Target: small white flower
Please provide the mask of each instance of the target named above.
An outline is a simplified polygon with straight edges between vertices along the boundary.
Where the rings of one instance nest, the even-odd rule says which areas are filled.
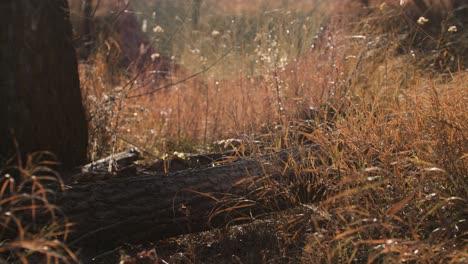
[[[145,32],[147,31],[147,21],[145,18],[142,23],[142,31]]]
[[[454,25],[449,27],[448,32],[450,32],[454,33],[458,31],[456,26]]]
[[[213,30],[211,34],[213,37],[220,35],[220,32],[217,30]]]
[[[426,18],[421,16],[417,21],[418,24],[423,25],[427,23],[428,22],[430,21]]]
[[[158,33],[163,33],[164,31],[164,30],[161,26],[157,25],[157,26],[153,28],[153,32]]]
[[[160,57],[160,54],[158,53],[154,53],[152,54],[151,55],[151,60],[153,61]]]
[[[405,0],[400,0],[400,6],[404,5],[405,4]]]
[[[185,154],[180,152],[175,151],[173,154],[175,156],[176,156],[181,159],[185,159]]]

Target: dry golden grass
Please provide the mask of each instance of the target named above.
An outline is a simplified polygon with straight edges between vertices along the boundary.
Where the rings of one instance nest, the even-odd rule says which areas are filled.
[[[337,124],[336,132],[332,134],[319,130],[307,136],[322,146],[325,157],[333,157],[328,164],[315,168],[317,175],[327,175],[331,168],[335,169],[334,177],[324,178],[337,188],[334,193],[320,204],[331,214],[337,217],[328,226],[311,235],[309,246],[305,256],[308,261],[319,257],[331,263],[356,260],[372,263],[378,259],[387,263],[414,261],[423,263],[446,262],[460,263],[466,260],[466,245],[463,239],[465,227],[467,189],[466,178],[466,118],[464,114],[468,106],[466,99],[468,88],[462,80],[467,78],[464,73],[448,84],[442,85],[430,81],[429,85],[414,86],[414,91],[396,106],[391,103],[375,101],[370,109],[362,109],[363,102],[357,102],[360,109],[355,109]],[[316,256],[316,252],[327,252],[321,256]]]
[[[118,134],[120,148],[131,142],[156,155],[172,151],[202,151],[208,149],[213,141],[228,137],[241,138],[245,146],[258,154],[256,140],[260,140],[261,149],[277,150],[299,144],[298,138],[319,144],[320,155],[307,156],[300,164],[292,162],[284,172],[288,184],[262,179],[267,185],[253,190],[245,197],[228,197],[218,210],[233,212],[261,204],[273,211],[284,201],[296,206],[313,202],[332,217],[326,224],[317,228],[308,213],[277,231],[285,247],[304,230],[309,230],[302,254],[303,263],[396,263],[405,262],[428,263],[466,263],[466,204],[468,196],[467,171],[467,130],[468,95],[465,40],[468,35],[461,27],[457,33],[447,29],[462,19],[436,3],[440,11],[421,12],[411,0],[402,5],[397,1],[373,1],[373,8],[360,9],[351,1],[344,5],[328,6],[331,16],[313,21],[327,21],[323,30],[317,22],[313,27],[316,34],[304,34],[301,43],[308,48],[287,53],[288,47],[300,37],[297,31],[288,39],[285,29],[288,21],[295,19],[287,14],[271,17],[263,12],[243,26],[252,29],[257,46],[253,49],[241,44],[241,54],[216,48],[217,34],[210,35],[213,29],[207,27],[204,37],[212,40],[211,51],[216,55],[205,61],[203,47],[195,53],[182,53],[182,66],[164,84],[126,85],[122,94],[131,98],[122,100],[111,108],[112,115],[121,115],[118,127],[114,119],[107,120]],[[416,22],[421,15],[443,23],[422,25]],[[183,78],[204,67],[210,70],[188,80]],[[316,111],[311,124],[302,121],[311,110]],[[169,86],[148,96],[139,96],[168,84]],[[223,59],[210,69],[210,63],[225,55]],[[198,42],[189,42],[193,52]],[[262,27],[269,20],[272,28]],[[243,39],[231,39],[226,45]],[[327,191],[314,193],[325,186]],[[302,129],[295,128],[292,124],[300,124]],[[277,34],[271,38],[264,36],[269,34]],[[242,6],[232,12],[241,12]],[[242,222],[250,216],[237,219]]]
[[[70,226],[58,208],[49,201],[55,191],[52,186],[59,188],[63,185],[59,176],[50,166],[56,165],[52,154],[46,153],[35,153],[30,155],[26,161],[18,160],[16,164],[7,164],[0,169],[0,203],[1,207],[0,216],[0,260],[9,263],[78,263],[78,259],[65,243],[69,232]]]
[[[301,9],[303,1],[285,6],[286,1],[267,1],[272,7],[279,6],[275,12],[265,12],[261,0],[251,6],[242,1],[217,2],[203,8],[213,16],[202,17],[196,34],[186,23],[155,21],[153,27],[160,23],[174,24],[173,36],[159,39],[167,45],[170,39],[173,70],[166,80],[154,82],[150,74],[119,69],[108,44],[103,43],[88,60],[80,65],[80,74],[91,126],[91,158],[96,159],[118,149],[138,146],[153,158],[174,151],[207,151],[214,141],[228,137],[238,138],[255,153],[297,146],[306,141],[320,145],[320,154],[306,157],[300,164],[292,162],[284,172],[289,184],[279,184],[272,181],[245,197],[233,197],[222,208],[233,211],[254,204],[263,204],[273,210],[279,201],[298,206],[313,202],[331,217],[325,226],[316,227],[309,213],[278,230],[287,243],[293,243],[298,233],[308,230],[301,258],[304,263],[463,263],[467,261],[466,227],[468,188],[467,182],[468,76],[466,69],[466,41],[468,34],[460,24],[465,18],[456,15],[452,6],[457,1],[422,1],[435,4],[430,11],[420,10],[414,1],[373,1],[370,8],[360,9],[357,1],[333,2],[314,11]],[[63,225],[52,225],[37,236],[26,236],[28,229],[12,215],[2,214],[3,227],[19,234],[15,239],[2,244],[2,250],[25,260],[27,250],[36,250],[52,260],[75,259],[62,243],[40,239],[64,235]],[[2,182],[2,203],[15,209],[16,199],[25,199],[30,203],[20,208],[33,214],[39,206],[52,215],[52,209],[42,195],[46,191],[36,178],[26,178],[38,198],[15,195],[17,186],[6,179]],[[160,32],[154,32],[155,46],[163,48],[158,40]],[[318,196],[313,192],[324,185],[328,189]],[[417,23],[424,15],[431,23]],[[38,245],[47,246],[50,251],[40,251]],[[457,32],[448,29],[457,25]]]
[[[160,44],[169,40],[173,44],[174,70],[164,82],[151,80],[150,67],[140,72],[127,72],[117,67],[118,60],[114,56],[119,50],[109,50],[109,45],[104,43],[88,61],[80,66],[80,73],[86,104],[90,113],[93,152],[98,156],[108,154],[113,137],[118,132],[117,148],[126,148],[129,142],[144,147],[148,152],[156,154],[176,149],[193,151],[195,145],[204,148],[215,140],[226,137],[249,136],[263,125],[277,122],[279,117],[293,117],[304,109],[320,103],[314,98],[322,96],[321,91],[330,79],[326,76],[320,81],[320,87],[311,89],[309,82],[315,82],[320,70],[316,67],[325,68],[327,63],[323,58],[320,66],[314,60],[318,55],[303,56],[316,41],[315,36],[323,17],[320,11],[325,9],[319,4],[316,11],[312,8],[294,13],[284,9],[270,13],[258,9],[255,16],[239,15],[232,18],[224,14],[209,16],[200,22],[198,33],[194,37],[189,23],[177,25],[177,21],[164,23],[165,32],[150,34],[162,57],[168,44]],[[206,5],[213,14],[221,7]],[[160,24],[149,21],[149,29]],[[146,96],[134,97],[153,91],[158,91]],[[186,43],[181,49],[179,42]],[[313,70],[318,74],[309,76]],[[197,76],[185,80],[193,74]],[[218,31],[220,35],[212,33]]]

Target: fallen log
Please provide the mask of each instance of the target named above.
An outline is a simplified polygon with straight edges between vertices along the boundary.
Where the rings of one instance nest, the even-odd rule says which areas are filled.
[[[235,184],[249,177],[257,177],[267,175],[281,180],[281,171],[288,159],[301,159],[305,152],[317,151],[318,146],[309,146],[306,151],[291,150],[283,151],[253,159],[246,159],[234,163],[166,174],[156,173],[144,170],[138,171],[134,177],[114,178],[105,181],[78,183],[67,186],[66,190],[56,196],[56,203],[68,218],[70,222],[75,223],[69,244],[73,246],[83,247],[97,251],[109,248],[125,242],[134,241],[154,241],[167,237],[210,229],[209,218],[213,208],[222,196],[227,193],[242,193],[248,189],[246,184]]]

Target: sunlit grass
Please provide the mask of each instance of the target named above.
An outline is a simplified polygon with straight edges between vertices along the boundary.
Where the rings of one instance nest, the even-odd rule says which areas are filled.
[[[281,207],[278,202],[299,206],[313,202],[330,215],[327,224],[317,229],[308,214],[278,232],[292,240],[300,227],[308,231],[302,257],[305,263],[378,262],[463,263],[466,259],[466,243],[467,161],[467,83],[465,43],[468,34],[459,27],[449,30],[461,18],[450,12],[450,8],[440,9],[444,19],[433,17],[439,13],[432,10],[423,16],[430,21],[444,21],[443,24],[417,23],[421,16],[413,1],[374,1],[371,8],[359,9],[358,1],[298,9],[284,6],[287,1],[272,1],[270,6],[249,7],[239,4],[221,5],[222,1],[203,6],[199,23],[196,27],[181,15],[190,13],[190,6],[172,4],[171,8],[180,15],[177,20],[173,13],[141,13],[140,21],[147,19],[148,33],[163,56],[170,58],[174,69],[166,80],[154,83],[142,78],[133,79],[108,75],[109,69],[116,66],[107,62],[103,49],[94,55],[91,65],[82,65],[81,75],[93,119],[95,156],[103,155],[114,147],[126,148],[130,145],[140,147],[156,156],[173,151],[208,151],[214,141],[228,137],[238,138],[252,153],[271,152],[311,142],[320,145],[320,152],[304,156],[302,162],[290,161],[284,171],[285,182],[275,182],[267,177],[252,183],[255,188],[244,197],[233,196],[218,208],[222,212],[241,210],[253,205],[275,210]],[[151,31],[158,25],[164,30]],[[137,96],[156,90],[152,95]],[[317,195],[317,188],[326,188]],[[198,72],[194,78],[184,79]]]
[[[165,82],[151,82],[151,76],[143,73],[144,78],[139,78],[132,82],[108,74],[113,67],[107,44],[98,50],[91,65],[82,65],[81,72],[84,93],[93,123],[93,148],[104,148],[104,142],[112,139],[105,134],[115,133],[115,116],[121,116],[119,125],[120,147],[127,145],[122,139],[140,145],[144,142],[148,151],[163,152],[177,147],[200,145],[203,149],[217,139],[256,132],[260,126],[275,122],[281,117],[294,116],[303,109],[319,104],[315,98],[328,80],[320,80],[322,86],[314,89],[308,85],[319,73],[310,76],[310,67],[324,67],[324,65],[314,65],[314,54],[310,54],[317,43],[326,15],[325,5],[319,1],[301,9],[288,9],[278,2],[246,13],[225,14],[219,11],[224,5],[204,3],[199,24],[195,30],[189,18],[190,6],[183,2],[166,3],[162,2],[154,8],[155,15],[148,7],[141,12],[135,7],[135,12],[139,20],[146,24],[146,31],[159,55],[171,60],[175,69]],[[207,71],[177,85],[170,85],[204,70],[209,67]],[[148,93],[153,94],[121,101],[122,96],[131,97]],[[113,115],[120,102],[124,105],[123,110]],[[157,7],[169,8],[167,13],[158,12]],[[98,156],[107,151],[95,151]],[[164,85],[171,86],[159,90]],[[149,67],[144,71],[153,71]]]
[[[48,153],[34,153],[24,161],[18,160],[16,164],[7,164],[0,169],[0,241],[0,259],[9,263],[59,263],[77,263],[78,259],[65,243],[70,230],[70,226],[58,208],[51,203],[54,192],[59,190],[63,184],[59,176],[51,167],[56,164],[52,155]]]

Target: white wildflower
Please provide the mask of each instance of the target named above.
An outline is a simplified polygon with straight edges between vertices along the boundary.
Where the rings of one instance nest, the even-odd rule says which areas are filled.
[[[145,18],[142,23],[142,32],[147,32],[147,21]]]
[[[405,4],[405,0],[400,0],[400,6],[404,5]]]
[[[423,25],[427,23],[428,22],[430,21],[426,18],[421,16],[417,21],[418,24]]]
[[[218,30],[213,30],[211,34],[214,38],[215,37],[221,34],[220,33]]]
[[[157,25],[157,26],[153,28],[153,32],[158,33],[163,33],[164,31],[164,30],[161,26]]]
[[[173,154],[175,156],[181,159],[185,159],[186,158],[185,153],[183,153],[175,151]]]
[[[448,32],[450,32],[454,33],[458,31],[457,27],[454,25],[452,26],[450,26],[448,30]]]
[[[160,57],[160,54],[158,53],[154,53],[152,54],[151,55],[151,60],[153,61]]]

